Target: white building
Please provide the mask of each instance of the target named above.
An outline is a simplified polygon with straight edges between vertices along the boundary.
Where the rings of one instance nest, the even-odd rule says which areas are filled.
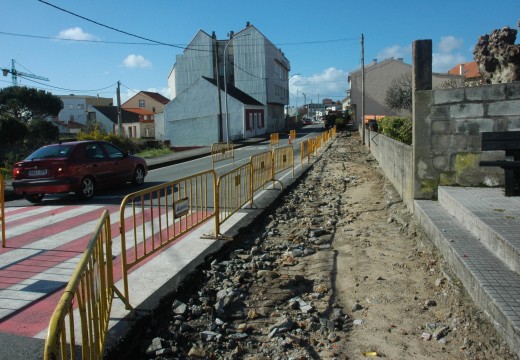
[[[201,30],[195,36],[182,54],[177,56],[176,61],[167,79],[174,99],[164,107],[164,126],[165,140],[170,140],[172,147],[207,146],[213,143],[250,137],[278,131],[285,128],[284,106],[288,103],[288,75],[290,64],[281,51],[253,26],[247,23],[246,28],[235,34],[231,32],[229,40],[217,40],[215,34],[211,36]]]
[[[70,94],[72,95],[59,96],[63,103],[63,109],[58,113],[58,121],[64,124],[71,123],[78,123],[84,125],[86,125],[89,119],[88,108],[94,106],[109,106],[113,105],[113,98],[102,98],[98,96],[78,95]]]

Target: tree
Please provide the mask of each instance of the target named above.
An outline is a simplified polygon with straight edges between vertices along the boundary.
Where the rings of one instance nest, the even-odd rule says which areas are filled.
[[[388,108],[397,113],[404,111],[411,115],[412,109],[412,78],[411,73],[407,73],[398,78],[393,80],[390,86],[387,90],[385,98],[385,103]]]
[[[0,119],[13,118],[25,123],[32,119],[43,119],[49,116],[56,117],[63,107],[63,103],[60,98],[47,92],[26,87],[20,86],[13,86],[0,89]]]
[[[31,120],[28,127],[29,129],[29,133],[27,139],[32,147],[39,147],[51,143],[57,142],[59,139],[59,130],[57,126],[48,121],[40,119],[35,120]]]
[[[0,143],[5,145],[6,144],[14,144],[22,141],[28,133],[27,125],[21,122],[16,119],[11,117],[5,118],[0,118]]]

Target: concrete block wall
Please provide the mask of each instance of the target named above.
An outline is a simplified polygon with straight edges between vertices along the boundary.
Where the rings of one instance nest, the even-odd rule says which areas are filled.
[[[413,167],[412,146],[402,143],[379,133],[366,130],[365,134],[366,142],[370,141],[370,150],[373,156],[375,157],[386,176],[400,195],[403,201],[409,210],[413,212]]]
[[[502,168],[480,167],[479,160],[503,159],[504,154],[500,151],[481,152],[481,132],[494,131],[509,131],[520,130],[520,83],[509,83],[452,89],[418,91],[413,95],[416,108],[414,121],[413,146],[413,183],[415,199],[431,199],[436,197],[437,187],[441,185],[464,186],[502,186],[504,177]]]

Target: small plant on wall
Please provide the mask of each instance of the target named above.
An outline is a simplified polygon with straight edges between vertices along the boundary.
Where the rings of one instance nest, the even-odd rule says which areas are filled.
[[[412,121],[411,117],[385,117],[379,121],[379,132],[393,139],[409,145],[413,144],[412,143]]]

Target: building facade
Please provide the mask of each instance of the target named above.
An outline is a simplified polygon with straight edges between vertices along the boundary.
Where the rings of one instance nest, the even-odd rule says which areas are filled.
[[[138,109],[147,111],[155,114],[163,112],[164,107],[170,100],[159,93],[146,91],[141,91],[133,96],[128,100],[121,105],[121,107],[128,110],[131,109]]]
[[[215,142],[230,141],[273,132],[286,128],[284,108],[288,101],[288,74],[291,66],[283,53],[252,25],[247,23],[246,28],[235,34],[231,32],[228,39],[218,41],[214,32],[211,36],[202,30],[198,32],[182,54],[176,57],[176,61],[168,77],[168,83],[174,99],[164,107],[164,126],[165,140],[170,140],[172,147],[199,146],[208,146]],[[186,136],[193,129],[197,130],[196,136]]]
[[[89,119],[88,108],[94,106],[109,106],[113,105],[113,98],[104,98],[96,96],[80,95],[72,95],[59,96],[63,103],[63,108],[58,115],[58,121],[63,124],[72,123],[80,123],[78,124],[86,125]]]
[[[404,77],[409,76],[411,82],[412,65],[404,63],[403,59],[398,59],[390,58],[379,62],[375,60],[370,64],[364,66],[365,82],[364,86],[365,96],[365,115],[376,116],[410,115],[403,113],[396,113],[390,109],[385,105],[386,92],[395,80],[403,79]],[[356,124],[362,123],[361,119],[362,115],[362,69],[357,69],[349,74],[348,81],[350,85],[350,98],[351,106],[355,115]],[[459,76],[448,74],[432,73],[432,84],[433,88],[437,88],[442,84],[453,79],[460,78]]]

